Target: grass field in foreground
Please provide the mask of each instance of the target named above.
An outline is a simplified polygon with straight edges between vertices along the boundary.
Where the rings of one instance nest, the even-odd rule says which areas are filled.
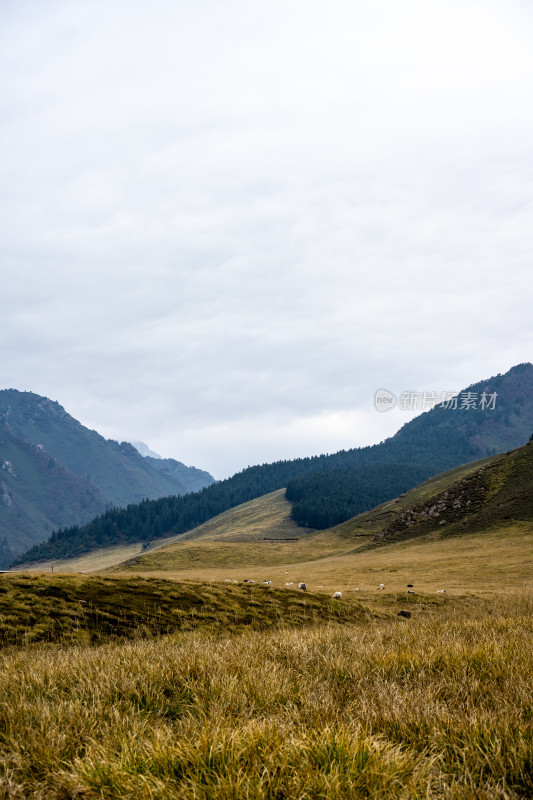
[[[8,799],[163,800],[386,800],[390,799],[516,800],[533,796],[533,597],[524,595],[490,600],[446,601],[408,620],[367,615],[343,626],[331,623],[261,631],[242,628],[240,633],[193,631],[139,641],[93,647],[35,647],[7,650],[0,658],[0,797]]]
[[[137,638],[198,629],[206,631],[236,630],[249,626],[262,630],[274,625],[295,626],[314,623],[351,622],[369,614],[397,611],[401,604],[405,605],[403,596],[382,598],[379,608],[373,611],[354,598],[339,602],[322,594],[314,594],[293,590],[282,590],[260,585],[235,585],[172,581],[153,578],[39,575],[28,574],[0,575],[0,646],[21,645],[43,642],[58,644],[95,644],[118,638]],[[448,601],[448,598],[420,598],[412,598],[410,607],[414,612]]]

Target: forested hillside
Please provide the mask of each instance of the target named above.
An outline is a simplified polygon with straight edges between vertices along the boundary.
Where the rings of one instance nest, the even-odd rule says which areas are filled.
[[[321,529],[328,528],[341,523],[402,493],[428,478],[427,471],[422,467],[410,464],[394,463],[384,464],[371,464],[366,467],[352,470],[344,469],[332,469],[310,475],[290,482],[286,491],[286,497],[292,505],[292,517],[300,526]]]
[[[288,497],[293,499],[296,522],[313,527],[325,527],[340,522],[391,498],[433,475],[487,455],[512,449],[526,443],[533,429],[533,364],[521,364],[503,374],[464,389],[470,394],[497,393],[497,403],[493,410],[474,408],[434,408],[404,425],[396,435],[378,445],[342,451],[334,454],[254,466],[198,492],[182,497],[170,497],[111,510],[82,527],[75,526],[55,532],[48,542],[33,548],[20,559],[19,563],[51,558],[64,558],[120,542],[149,541],[164,534],[185,532],[227,509],[282,487],[288,487]]]

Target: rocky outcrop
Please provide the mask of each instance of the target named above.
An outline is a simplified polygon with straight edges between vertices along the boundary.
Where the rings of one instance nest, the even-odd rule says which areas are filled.
[[[16,472],[11,462],[7,460],[3,462],[2,466],[2,470],[6,471],[11,475],[16,478],[17,476]]]
[[[0,502],[9,507],[13,505],[13,501],[12,498],[11,493],[8,486],[4,482],[0,482]]]
[[[469,514],[476,512],[482,505],[487,492],[487,482],[485,478],[485,470],[481,469],[473,475],[460,480],[445,491],[431,499],[428,503],[407,510],[398,515],[395,520],[374,537],[373,542],[381,542],[395,538],[407,532],[419,534],[425,530],[466,520]]]

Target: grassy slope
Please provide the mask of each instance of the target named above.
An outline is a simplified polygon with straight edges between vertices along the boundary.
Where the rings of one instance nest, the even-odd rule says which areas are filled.
[[[368,541],[383,527],[384,521],[392,518],[411,505],[419,503],[460,477],[471,473],[476,467],[469,464],[432,479],[399,498],[327,531],[309,532],[298,527],[290,518],[290,504],[285,500],[283,490],[274,492],[225,512],[199,527],[121,565],[117,565],[117,569],[128,571],[159,572],[221,567],[228,568],[234,567],[261,566],[269,567],[306,562],[344,554],[357,544]],[[491,459],[485,459],[482,463],[490,463]]]
[[[315,622],[351,622],[373,613],[356,599],[341,604],[321,594],[306,594],[297,590],[282,590],[260,585],[253,586],[180,582],[150,578],[130,577],[126,579],[112,577],[23,574],[16,575],[2,574],[0,578],[0,647],[43,642],[66,644],[100,643],[118,638],[133,638],[195,629],[227,631],[250,625],[256,628],[270,627],[275,624],[294,625]],[[422,609],[427,603],[420,598],[418,605]],[[388,610],[385,602],[382,610]]]
[[[346,550],[346,543],[342,540],[363,537],[365,541],[406,508],[423,502],[444,489],[453,481],[476,470],[482,464],[491,463],[496,457],[462,466],[430,479],[397,500],[389,502],[328,531],[318,532],[309,540],[309,530],[300,528],[290,518],[290,504],[285,500],[283,488],[231,509],[186,533],[159,540],[157,546],[142,554],[140,543],[97,550],[73,559],[52,560],[26,566],[25,569],[42,571],[89,572],[105,569],[135,559],[126,569],[153,570],[173,570],[215,565],[217,559],[223,558],[223,564],[284,564],[332,555]],[[286,538],[292,541],[272,541]]]
[[[161,563],[158,559],[173,559],[174,543],[180,549],[185,541],[193,552],[197,552],[196,546],[189,543],[198,540],[207,542],[222,541],[228,552],[239,552],[239,544],[253,543],[257,547],[257,542],[266,537],[273,539],[295,539],[304,537],[310,532],[297,526],[290,518],[290,506],[284,497],[284,490],[282,489],[246,503],[221,514],[189,532],[158,541],[157,546],[149,549],[142,557],[143,559],[157,554],[157,565]],[[73,559],[52,560],[28,566],[31,571],[48,571],[52,569],[62,572],[89,572],[104,569],[141,555],[141,543],[137,543],[130,545],[104,548]],[[271,542],[265,546],[266,553],[280,543]]]
[[[127,572],[115,567],[114,574],[166,577],[178,580],[191,579],[206,581],[242,580],[248,578],[259,582],[268,578],[277,588],[289,583],[306,582],[310,590],[331,593],[338,590],[350,593],[355,591],[367,600],[382,582],[390,592],[406,591],[407,584],[414,583],[417,591],[432,592],[442,589],[455,593],[470,592],[497,592],[504,590],[522,591],[523,587],[533,585],[533,525],[523,523],[516,523],[489,532],[468,534],[456,539],[428,540],[418,539],[391,544],[386,547],[358,552],[353,550],[319,558],[315,549],[308,560],[290,561],[286,552],[269,552],[269,561],[265,564],[261,553],[256,563],[251,555],[239,567],[230,561],[223,567],[217,563],[210,566],[195,564],[189,552],[190,566],[175,568],[144,570],[133,565]],[[222,547],[210,550],[211,557],[219,558]],[[322,544],[325,552],[329,548],[330,542]]]

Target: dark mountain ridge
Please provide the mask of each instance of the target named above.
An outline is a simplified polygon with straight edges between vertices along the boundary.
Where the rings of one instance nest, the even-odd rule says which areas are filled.
[[[0,569],[8,566],[15,557],[37,541],[49,536],[55,526],[69,524],[71,520],[86,522],[106,510],[107,504],[99,489],[86,478],[75,474],[63,466],[38,444],[31,444],[16,436],[4,427],[0,427]]]

